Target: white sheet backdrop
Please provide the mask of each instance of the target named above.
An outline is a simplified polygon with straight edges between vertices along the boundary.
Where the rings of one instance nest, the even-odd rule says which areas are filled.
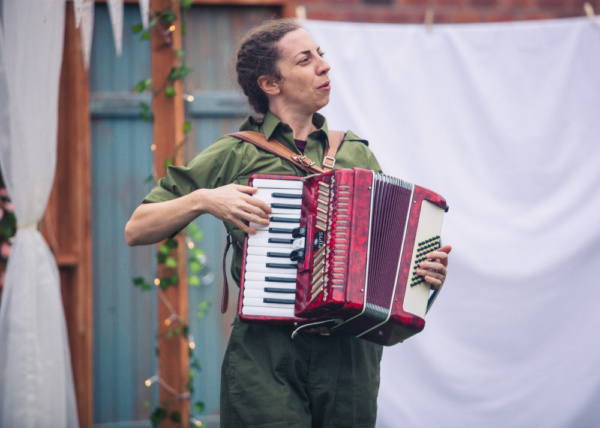
[[[47,204],[55,172],[58,116],[58,92],[65,23],[65,0],[47,0],[44,8],[38,0],[4,1],[0,29],[0,159],[3,175],[14,205],[18,228],[7,266],[6,280],[0,308],[0,426],[4,428],[78,427],[78,422],[68,340],[60,290],[59,274],[55,259],[37,227]]]
[[[322,47],[331,66],[332,102],[324,111],[332,129],[349,128],[368,139],[385,172],[435,190],[445,196],[451,207],[444,221],[443,239],[453,246],[448,281],[428,317],[424,332],[384,352],[377,427],[432,428],[502,428],[599,427],[600,419],[600,27],[583,18],[532,22],[435,26],[429,33],[422,25],[359,24],[308,21],[303,24]]]

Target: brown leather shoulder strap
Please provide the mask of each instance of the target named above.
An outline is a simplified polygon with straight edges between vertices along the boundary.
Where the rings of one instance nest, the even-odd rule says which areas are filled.
[[[283,145],[283,144],[276,140],[267,140],[262,133],[254,131],[240,131],[240,132],[229,134],[228,135],[250,143],[268,152],[281,157],[293,163],[311,174],[325,172],[310,159],[308,157],[299,155]]]
[[[341,131],[329,131],[328,138],[328,145],[325,150],[323,161],[322,163],[324,172],[327,172],[333,169],[335,165],[335,158],[337,151],[344,139],[345,133]]]

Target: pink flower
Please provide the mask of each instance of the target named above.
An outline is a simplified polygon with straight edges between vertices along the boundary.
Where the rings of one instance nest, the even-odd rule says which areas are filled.
[[[11,246],[9,243],[5,242],[3,242],[0,247],[0,254],[4,259],[8,259],[9,256],[11,251]]]

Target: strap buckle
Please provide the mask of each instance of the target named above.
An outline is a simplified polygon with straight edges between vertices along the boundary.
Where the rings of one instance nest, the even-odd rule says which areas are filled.
[[[314,162],[309,163],[305,161],[304,160],[304,159],[308,159],[309,161],[311,160],[306,157],[307,156],[303,156],[299,158],[298,157],[298,161],[304,165],[305,166],[310,167],[314,165],[316,163]]]
[[[336,160],[335,158],[329,156],[325,156],[323,162],[323,167],[327,167],[328,168],[333,169],[335,164]],[[327,164],[327,160],[331,162],[331,164]]]

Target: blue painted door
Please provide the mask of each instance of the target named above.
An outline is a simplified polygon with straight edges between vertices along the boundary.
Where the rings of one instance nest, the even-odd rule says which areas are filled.
[[[94,423],[99,427],[149,426],[148,416],[158,403],[157,386],[146,387],[144,381],[154,375],[157,367],[156,346],[157,303],[155,292],[143,292],[132,285],[132,277],[153,278],[155,274],[154,247],[128,248],[122,236],[127,219],[153,185],[147,179],[152,173],[152,126],[140,118],[139,101],[151,102],[149,97],[135,93],[132,89],[137,82],[150,76],[150,45],[128,30],[140,21],[138,5],[125,5],[122,57],[116,57],[107,7],[99,2],[96,6],[94,38],[90,68],[92,123],[92,173],[94,285]],[[185,80],[186,91],[194,96],[194,101],[185,106],[193,127],[184,151],[188,160],[223,134],[235,131],[249,111],[235,83],[233,55],[238,40],[245,31],[276,13],[273,8],[256,7],[195,6],[188,13],[184,44],[189,64],[195,70]],[[204,410],[194,414],[206,426],[218,426],[220,365],[235,311],[235,289],[227,316],[220,315],[222,251],[225,237],[223,224],[206,215],[195,222],[204,233],[200,245],[206,256],[199,287],[189,287],[190,329],[196,345],[194,352],[200,367],[193,380],[194,393],[191,403],[204,402]],[[198,315],[201,302],[210,302],[210,308],[201,320]]]

